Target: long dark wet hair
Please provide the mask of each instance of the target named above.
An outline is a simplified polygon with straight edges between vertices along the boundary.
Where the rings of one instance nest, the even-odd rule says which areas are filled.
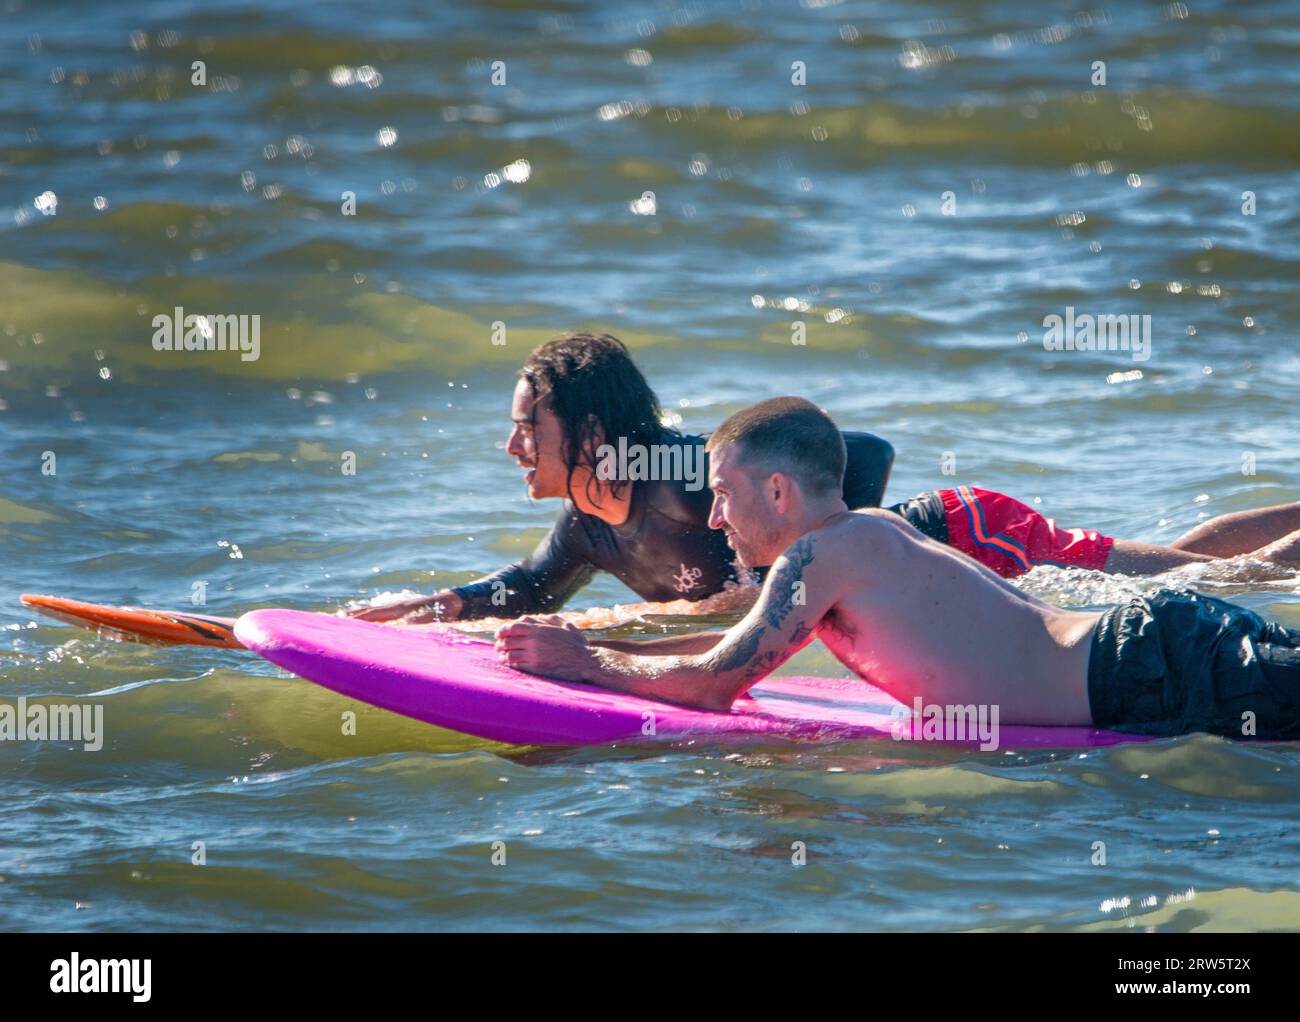
[[[571,332],[544,343],[529,355],[518,375],[529,384],[535,406],[544,401],[561,423],[570,500],[574,468],[584,463],[594,468],[598,464],[597,448],[601,442],[617,445],[619,437],[627,437],[627,444],[651,445],[662,442],[663,433],[677,434],[661,424],[661,404],[622,342],[610,334]],[[630,481],[609,479],[608,484],[617,499]],[[585,492],[589,502],[598,506],[591,489],[594,476],[588,479]],[[601,430],[605,440],[597,441]]]

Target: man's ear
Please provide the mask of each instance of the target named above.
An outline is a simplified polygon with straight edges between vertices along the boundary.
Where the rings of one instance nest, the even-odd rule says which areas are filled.
[[[771,497],[777,505],[779,510],[783,510],[788,503],[790,492],[790,478],[783,473],[775,472],[770,474],[765,484]]]

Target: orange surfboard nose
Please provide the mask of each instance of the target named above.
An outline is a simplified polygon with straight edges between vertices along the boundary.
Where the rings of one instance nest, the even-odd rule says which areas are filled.
[[[21,594],[20,599],[22,603],[44,614],[76,625],[93,629],[104,635],[121,640],[165,644],[186,644],[232,648],[244,648],[232,633],[235,619],[173,611],[103,605],[40,594]]]

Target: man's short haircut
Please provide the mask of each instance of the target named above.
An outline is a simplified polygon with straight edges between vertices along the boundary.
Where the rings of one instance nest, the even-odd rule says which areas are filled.
[[[842,434],[829,415],[805,399],[794,397],[779,397],[762,401],[727,418],[709,438],[705,450],[712,451],[735,445],[741,464],[758,467],[767,472],[781,472],[795,479],[806,492],[820,496],[841,495],[846,463],[846,449]]]

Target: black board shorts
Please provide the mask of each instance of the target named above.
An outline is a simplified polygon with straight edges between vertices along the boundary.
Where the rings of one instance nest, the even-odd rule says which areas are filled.
[[[940,490],[921,494],[907,501],[890,506],[886,509],[904,518],[923,534],[945,545],[949,544],[949,533],[947,515]]]
[[[1094,726],[1133,733],[1166,736],[1202,731],[1238,738],[1300,739],[1300,632],[1269,621],[1246,608],[1191,591],[1163,589],[1105,612],[1094,631],[1088,674],[1088,692]]]

